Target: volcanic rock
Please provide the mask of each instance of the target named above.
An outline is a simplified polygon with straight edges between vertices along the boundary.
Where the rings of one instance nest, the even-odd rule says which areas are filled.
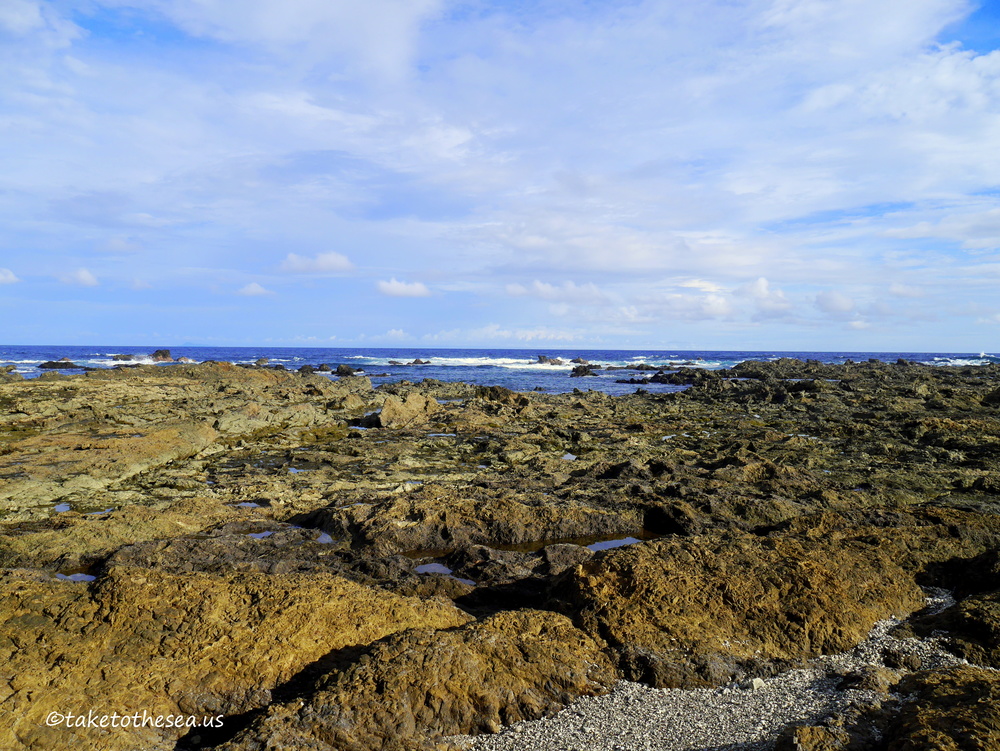
[[[597,641],[575,628],[566,617],[550,613],[527,610],[507,612],[448,631],[420,629],[394,635],[369,647],[349,663],[318,680],[304,699],[273,707],[223,748],[227,751],[257,751],[280,748],[335,748],[341,751],[367,751],[376,747],[385,751],[410,751],[433,748],[434,739],[461,733],[496,732],[502,725],[545,716],[578,696],[605,693],[618,677]]]
[[[0,747],[36,749],[67,748],[79,743],[89,748],[124,749],[162,747],[163,741],[183,734],[175,729],[142,728],[112,732],[84,728],[46,727],[48,712],[107,715],[147,711],[150,715],[234,715],[269,703],[270,690],[332,650],[370,642],[395,631],[418,626],[447,629],[470,620],[450,604],[405,598],[328,576],[202,575],[171,576],[146,569],[113,568],[92,586],[9,573],[0,578],[0,670],[5,684],[4,699],[11,721],[0,726]]]
[[[903,680],[899,687],[900,691],[913,696],[913,700],[903,706],[898,717],[888,726],[883,739],[887,751],[909,751],[913,749],[933,749],[943,751],[984,751],[1000,747],[1000,675],[995,671],[969,666],[947,670],[916,673]]]
[[[586,632],[604,637],[618,653],[620,665],[627,677],[661,687],[713,686],[733,679],[750,663],[761,660],[786,660],[842,651],[860,642],[876,621],[894,615],[908,615],[923,604],[922,592],[889,555],[874,545],[837,543],[788,537],[763,538],[732,532],[724,534],[644,543],[608,551],[567,573],[552,593],[558,607]]]
[[[436,400],[416,393],[411,393],[402,400],[394,396],[386,397],[380,412],[373,415],[364,423],[368,426],[386,428],[408,428],[426,423],[432,414],[438,410],[439,406]]]

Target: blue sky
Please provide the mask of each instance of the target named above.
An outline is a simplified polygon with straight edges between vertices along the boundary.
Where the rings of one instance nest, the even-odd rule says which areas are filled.
[[[567,0],[2,0],[0,18],[0,344],[57,344],[572,347],[929,351],[997,351],[1000,337],[1000,4],[946,0],[708,0],[571,2]]]

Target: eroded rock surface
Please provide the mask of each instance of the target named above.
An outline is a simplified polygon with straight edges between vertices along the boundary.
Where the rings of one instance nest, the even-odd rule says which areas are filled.
[[[663,540],[604,553],[566,575],[553,592],[559,607],[589,633],[602,636],[617,652],[625,677],[668,688],[718,685],[739,677],[758,661],[790,660],[843,651],[862,641],[876,621],[892,616],[905,616],[922,606],[923,592],[887,552],[872,544],[805,540],[783,536],[758,537],[738,531],[715,535]]]
[[[0,381],[0,682],[0,748],[174,748],[180,735],[141,729],[98,734],[44,725],[46,710],[99,708],[222,714],[224,731],[185,734],[178,748],[419,748],[449,734],[490,732],[500,724],[549,713],[578,695],[603,691],[618,674],[659,686],[711,686],[773,673],[815,655],[850,648],[882,617],[907,616],[921,605],[923,585],[953,589],[958,602],[899,627],[899,633],[935,634],[972,663],[996,667],[1000,580],[1000,367],[942,368],[870,362],[835,366],[783,359],[711,372],[688,368],[647,377],[691,385],[685,392],[612,397],[594,391],[555,395],[428,381],[372,387],[368,378],[226,364],[148,366]],[[928,735],[934,711],[960,712],[958,697],[980,696],[991,707],[992,674],[974,667],[945,676],[910,664],[913,706],[890,699],[903,689],[863,671],[851,679],[888,695],[882,728],[899,719],[898,748],[966,747],[958,730],[944,741]],[[843,728],[800,732],[823,742],[858,742]]]
[[[416,626],[445,628],[467,622],[469,617],[446,602],[406,598],[374,590],[329,575],[167,574],[148,569],[113,566],[91,586],[32,575],[13,571],[3,577],[4,597],[0,602],[0,660],[3,710],[9,721],[0,725],[0,748],[63,749],[78,741],[91,748],[126,749],[137,746],[169,748],[179,734],[145,728],[127,733],[45,726],[49,712],[81,714],[130,714],[211,716],[236,714],[269,704],[271,689],[295,676],[308,664],[344,647],[368,643],[390,633]]]
[[[360,751],[376,748],[390,751],[431,748],[435,738],[462,733],[495,732],[503,725],[544,716],[579,696],[605,692],[618,676],[599,644],[562,617],[553,613],[526,610],[502,613],[463,627],[446,631],[412,630],[382,640],[361,653],[349,666],[334,670],[311,687],[307,698],[272,707],[224,749],[336,748],[342,751]]]

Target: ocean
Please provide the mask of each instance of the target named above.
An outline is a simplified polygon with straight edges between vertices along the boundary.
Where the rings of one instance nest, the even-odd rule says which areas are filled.
[[[901,359],[934,365],[980,365],[1000,362],[1000,356],[981,353],[842,352],[629,350],[525,349],[370,348],[250,347],[226,347],[164,346],[174,358],[186,357],[198,362],[212,360],[248,364],[267,357],[272,364],[295,370],[304,365],[347,365],[361,370],[377,385],[407,380],[415,382],[425,378],[501,386],[518,391],[540,390],[551,393],[571,392],[574,388],[597,390],[614,395],[636,392],[636,385],[616,382],[645,374],[626,370],[598,371],[596,377],[570,378],[574,359],[581,358],[595,365],[627,367],[645,363],[668,371],[683,366],[710,369],[726,368],[747,360],[772,360],[785,357],[833,363],[874,359],[891,362]],[[132,355],[132,363],[152,363],[151,354],[157,348],[146,346],[0,346],[0,367],[11,365],[27,379],[43,373],[37,365],[67,357],[78,365],[93,368],[110,368],[124,363],[112,359],[114,355]],[[683,387],[651,383],[642,387],[651,392],[673,391]],[[561,360],[563,364],[539,364],[539,356]],[[409,364],[416,360],[430,361],[422,365]]]

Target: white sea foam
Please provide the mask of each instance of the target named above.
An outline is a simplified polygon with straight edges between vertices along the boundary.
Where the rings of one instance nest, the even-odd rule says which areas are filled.
[[[478,357],[442,357],[424,353],[420,358],[430,360],[430,366],[449,367],[497,367],[511,369],[533,371],[541,370],[556,371],[570,371],[579,364],[571,361],[580,355],[552,355],[551,358],[561,360],[562,364],[541,363],[527,357],[510,358],[482,356]],[[648,357],[623,360],[601,360],[585,358],[591,365],[602,366],[631,367],[640,364],[648,364],[658,368],[668,369],[682,366],[710,369],[725,367],[727,363],[720,361],[695,361],[683,358],[676,358],[669,360]],[[391,357],[352,356],[344,359],[364,360],[366,365],[388,366],[390,360],[407,363],[411,361],[408,356]],[[422,366],[411,366],[418,369]]]
[[[929,361],[923,361],[923,364],[927,364],[939,366],[952,366],[956,367],[969,366],[978,366],[990,364],[996,362],[1000,362],[1000,358],[994,356],[982,354],[979,358],[958,358],[936,357]]]
[[[112,367],[120,365],[131,365],[138,364],[142,365],[155,364],[155,361],[148,355],[130,355],[130,360],[114,360],[111,355],[105,358],[95,357],[88,359],[81,359],[73,361],[81,364],[108,367]]]

